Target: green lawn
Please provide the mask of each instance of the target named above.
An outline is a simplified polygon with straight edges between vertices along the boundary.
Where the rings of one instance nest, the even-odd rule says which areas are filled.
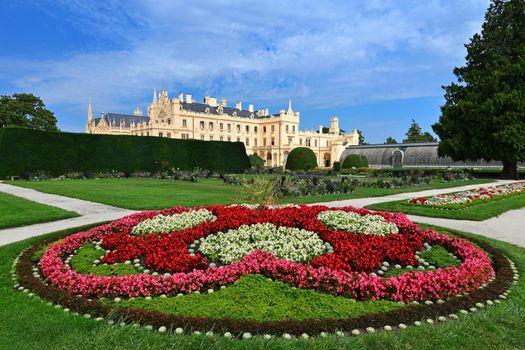
[[[508,299],[501,304],[482,310],[474,314],[462,317],[458,320],[432,326],[411,327],[405,330],[388,333],[384,332],[356,337],[332,337],[309,340],[286,341],[281,339],[265,340],[258,338],[249,341],[229,340],[219,337],[163,335],[142,328],[113,326],[65,313],[15,290],[9,276],[9,272],[13,259],[21,250],[42,239],[59,235],[55,233],[19,242],[0,248],[0,349],[7,349],[163,349],[333,349],[445,349],[523,349],[525,342],[525,279],[521,278],[517,286],[513,287]],[[525,249],[498,241],[476,236],[503,250],[506,255],[514,261],[522,276],[525,274]]]
[[[509,210],[517,209],[525,207],[525,193],[494,201],[478,204],[459,209],[450,209],[431,207],[420,205],[406,205],[406,200],[378,203],[366,207],[370,209],[397,212],[401,212],[409,214],[432,217],[436,217],[463,220],[469,220],[482,221],[499,215]]]
[[[79,216],[78,214],[58,208],[34,202],[15,196],[1,192],[0,193],[0,229],[27,225],[37,223],[59,220]]]
[[[18,181],[9,183],[18,186],[32,188],[43,192],[56,194],[98,202],[118,207],[138,210],[147,209],[160,209],[175,206],[191,206],[238,203],[243,202],[238,186],[226,185],[221,181],[216,179],[199,179],[197,183],[150,179],[102,179],[98,180],[39,181]],[[278,202],[285,203],[311,203],[356,198],[383,196],[405,192],[418,191],[439,188],[447,188],[480,183],[485,183],[489,180],[467,180],[469,181],[453,182],[435,181],[428,185],[394,189],[384,189],[360,187],[355,192],[344,194],[334,194],[318,196],[284,198]]]

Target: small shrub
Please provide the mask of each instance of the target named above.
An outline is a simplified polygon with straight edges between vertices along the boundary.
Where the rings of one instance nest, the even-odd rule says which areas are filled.
[[[368,160],[365,156],[361,155],[357,155],[351,154],[345,158],[341,166],[343,169],[362,168],[368,168],[369,165]]]
[[[317,162],[315,154],[310,148],[303,147],[299,147],[292,150],[288,156],[286,164],[286,169],[291,170],[306,170],[315,169],[317,166]]]
[[[332,166],[333,171],[338,172],[340,171],[341,167],[341,163],[339,161],[335,161],[333,164],[333,168]]]
[[[251,154],[253,155],[249,155],[249,157],[251,168],[260,169],[264,167],[264,161],[256,154]]]

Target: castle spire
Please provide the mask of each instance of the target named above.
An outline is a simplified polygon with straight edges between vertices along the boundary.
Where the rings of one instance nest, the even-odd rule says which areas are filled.
[[[287,112],[289,113],[293,113],[292,107],[292,103],[291,98],[289,101],[288,110]]]
[[[89,98],[88,103],[88,120],[89,122],[93,120],[93,114],[92,109],[91,98]]]
[[[157,103],[157,96],[156,87],[154,88],[153,97],[153,103]]]

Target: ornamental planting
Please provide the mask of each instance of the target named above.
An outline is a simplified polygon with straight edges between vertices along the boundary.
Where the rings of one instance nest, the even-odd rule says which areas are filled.
[[[47,282],[67,292],[89,298],[119,298],[169,296],[198,292],[205,293],[230,285],[244,275],[258,274],[290,284],[294,287],[310,289],[360,300],[375,300],[382,299],[404,302],[442,300],[463,293],[468,293],[485,284],[494,274],[489,255],[466,240],[451,237],[429,230],[423,231],[403,214],[371,211],[349,207],[334,209],[323,206],[306,206],[300,205],[260,210],[242,206],[213,206],[191,209],[178,207],[159,211],[147,211],[135,214],[109,224],[71,235],[47,249],[38,263],[41,273]],[[94,243],[101,253],[95,264],[133,263],[142,273],[133,275],[107,276],[80,273],[74,270],[68,262],[85,243]],[[461,261],[457,266],[427,267],[417,254],[428,246],[440,245]],[[390,277],[381,276],[387,265],[408,269],[405,273]]]

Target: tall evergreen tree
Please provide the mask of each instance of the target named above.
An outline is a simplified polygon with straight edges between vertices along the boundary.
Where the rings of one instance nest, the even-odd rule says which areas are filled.
[[[428,132],[426,132],[422,133],[422,130],[418,123],[413,119],[412,118],[412,122],[406,134],[406,139],[403,140],[403,143],[414,143],[429,142],[433,142],[438,141]]]
[[[363,134],[361,130],[357,129],[359,136],[359,145],[367,145],[370,143],[367,143]]]
[[[40,98],[40,97],[25,93],[21,93],[10,96],[0,96],[0,127],[16,126],[47,131],[59,131],[56,125],[57,121],[53,113],[44,107],[46,106]]]
[[[438,122],[432,128],[441,139],[438,151],[441,156],[449,156],[456,160],[498,160],[503,162],[503,177],[518,179],[517,162],[525,159],[525,0],[492,0],[486,14],[481,33],[474,35],[466,46],[467,50],[466,65],[453,69],[458,81],[444,87],[446,103],[441,107],[442,113]]]

